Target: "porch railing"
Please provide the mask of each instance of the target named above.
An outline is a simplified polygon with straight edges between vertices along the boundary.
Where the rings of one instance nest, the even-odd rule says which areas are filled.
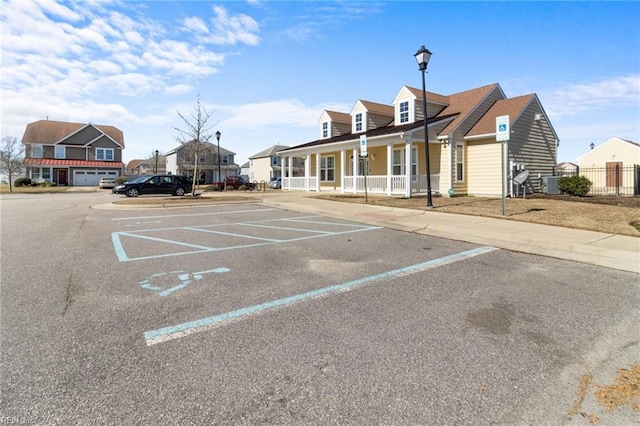
[[[390,193],[393,195],[403,195],[407,193],[406,188],[406,178],[403,176],[391,176],[391,187],[389,192],[387,184],[388,180],[386,175],[373,175],[366,178],[367,186],[367,192],[385,194]],[[411,178],[411,194],[427,194],[426,176],[422,176],[418,175]],[[344,192],[354,192],[353,183],[353,176],[345,176],[343,180],[344,184]],[[439,193],[440,179],[440,175],[431,175],[431,181],[432,193]],[[364,176],[356,176],[356,193],[362,193],[365,189]]]

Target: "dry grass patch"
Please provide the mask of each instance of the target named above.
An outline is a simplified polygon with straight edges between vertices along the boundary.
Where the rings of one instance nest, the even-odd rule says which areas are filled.
[[[570,201],[545,198],[510,198],[506,200],[506,215],[502,216],[502,200],[498,198],[462,197],[434,197],[433,202],[436,212],[450,213],[498,218],[587,230],[640,237],[640,231],[637,226],[640,222],[640,208],[579,201]],[[404,198],[369,196],[368,204],[400,208],[425,210],[426,198]],[[357,195],[322,195],[317,198],[337,201],[357,203],[365,203],[364,197]],[[638,200],[622,200],[627,203]]]

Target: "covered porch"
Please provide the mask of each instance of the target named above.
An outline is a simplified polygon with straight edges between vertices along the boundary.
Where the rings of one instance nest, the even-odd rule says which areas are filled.
[[[427,170],[424,139],[407,132],[398,134],[368,137],[367,157],[360,156],[359,141],[352,138],[342,143],[281,151],[283,175],[282,180],[282,189],[319,192],[326,191],[359,194],[365,193],[409,197],[426,195],[428,187],[426,174]],[[432,194],[442,194],[442,181],[441,176],[447,169],[440,165],[449,164],[450,152],[448,146],[437,140],[429,142],[430,184]],[[292,165],[294,158],[304,158],[304,175],[294,177]]]

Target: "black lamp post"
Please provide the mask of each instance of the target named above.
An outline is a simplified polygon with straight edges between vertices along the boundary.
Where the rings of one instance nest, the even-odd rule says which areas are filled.
[[[220,192],[222,190],[221,173],[221,165],[220,146],[220,142],[221,132],[217,131],[215,134],[217,141],[217,152],[218,172],[218,188]]]
[[[418,52],[414,55],[419,65],[419,68],[422,73],[423,110],[424,120],[424,134],[425,148],[426,166],[427,188],[427,203],[426,208],[431,209],[434,207],[432,203],[432,196],[430,174],[430,162],[428,138],[427,107],[425,76],[428,63],[432,53],[423,45]]]
[[[155,170],[154,174],[157,174],[158,172],[158,157],[159,151],[157,150],[155,150]]]

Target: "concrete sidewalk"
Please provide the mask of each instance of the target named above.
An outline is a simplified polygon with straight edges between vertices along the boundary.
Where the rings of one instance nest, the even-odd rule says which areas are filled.
[[[305,193],[279,192],[264,193],[262,203],[294,211],[312,213],[415,233],[497,247],[509,250],[557,258],[632,272],[640,273],[640,238],[521,222],[512,220],[442,213],[436,210],[426,211],[322,200]]]

